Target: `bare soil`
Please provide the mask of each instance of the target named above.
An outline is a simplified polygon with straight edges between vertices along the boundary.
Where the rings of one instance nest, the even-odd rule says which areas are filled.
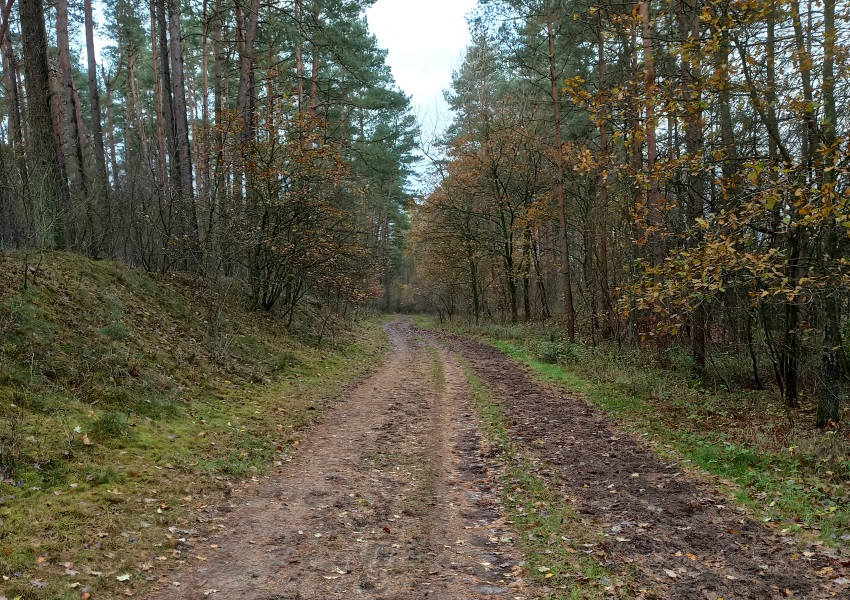
[[[606,534],[600,553],[607,567],[635,581],[636,596],[646,598],[719,600],[785,598],[850,598],[850,554],[844,549],[834,549],[769,527],[751,518],[743,508],[731,505],[709,480],[701,482],[682,472],[681,465],[661,461],[652,451],[621,430],[602,412],[577,397],[565,395],[535,381],[526,370],[494,348],[453,336],[444,336],[469,361],[479,377],[491,387],[511,423],[510,435],[521,448],[545,462],[551,473],[551,484],[561,486],[565,495],[575,500],[577,510],[593,528]]]
[[[203,515],[197,528],[186,532],[174,551],[184,554],[180,566],[162,576],[155,599],[319,600],[333,598],[470,600],[488,598],[532,599],[544,596],[525,576],[524,563],[498,505],[499,458],[489,451],[476,423],[457,351],[468,361],[505,409],[514,443],[521,453],[536,460],[549,484],[571,499],[587,526],[604,533],[604,542],[592,552],[602,563],[631,583],[632,594],[639,598],[715,600],[788,598],[850,598],[850,555],[773,529],[750,518],[744,510],[731,505],[710,481],[697,481],[673,463],[665,463],[580,398],[565,395],[535,381],[526,370],[492,348],[470,340],[416,330],[403,318],[386,326],[393,352],[375,374],[346,393],[306,435],[297,452],[278,466],[275,473],[245,483],[235,491],[228,505]]]
[[[229,505],[204,515],[197,529],[177,533],[175,552],[183,552],[182,565],[164,575],[153,598],[165,600],[211,598],[255,600],[295,600],[347,598],[398,600],[426,598],[464,600],[498,597],[531,599],[539,596],[524,581],[520,555],[512,546],[498,504],[495,477],[498,464],[490,459],[475,422],[462,369],[454,354],[415,335],[408,320],[398,320],[386,327],[393,353],[373,375],[344,395],[306,435],[294,457],[280,465],[274,474],[250,481],[235,491]]]

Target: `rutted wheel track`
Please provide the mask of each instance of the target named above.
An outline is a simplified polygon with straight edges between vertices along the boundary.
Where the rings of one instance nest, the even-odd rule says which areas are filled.
[[[181,567],[164,575],[156,599],[324,600],[332,598],[469,600],[494,597],[533,598],[522,580],[516,550],[499,542],[506,537],[484,459],[461,367],[454,355],[415,336],[407,320],[399,320],[386,327],[394,350],[376,373],[344,396],[307,435],[296,455],[273,475],[257,481],[220,513],[209,515],[199,533],[186,540],[187,550]]]
[[[606,538],[598,553],[613,571],[631,575],[638,597],[691,600],[795,598],[850,598],[850,555],[770,529],[748,517],[744,511],[729,505],[711,486],[691,480],[673,465],[664,463],[622,431],[618,431],[606,415],[577,398],[565,396],[535,382],[524,369],[493,348],[462,338],[447,336],[503,405],[511,424],[510,434],[521,451],[548,463],[557,476],[550,484],[562,484],[564,494],[576,500],[576,509],[594,529],[604,532]]]

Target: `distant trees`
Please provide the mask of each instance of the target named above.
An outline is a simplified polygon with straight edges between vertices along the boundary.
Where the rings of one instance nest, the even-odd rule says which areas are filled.
[[[523,242],[509,250],[518,266],[531,248],[530,318],[545,318],[553,297],[567,299],[555,306],[569,338],[574,329],[583,339],[690,346],[691,364],[697,376],[712,366],[713,353],[731,351],[749,358],[755,386],[771,375],[789,406],[798,403],[802,385],[822,397],[817,420],[821,427],[838,420],[838,406],[850,374],[847,352],[848,254],[848,114],[846,101],[849,3],[830,1],[805,5],[795,1],[638,0],[625,4],[573,1],[482,0],[475,32],[504,63],[498,88],[488,87],[488,119],[513,114],[498,135],[513,138],[512,147],[543,158],[532,186],[500,186],[502,171],[482,159],[476,167],[459,148],[468,147],[481,157],[493,135],[482,136],[480,123],[459,109],[448,135],[442,184],[413,215],[423,229],[437,227],[434,214],[444,214],[440,227],[453,229],[458,239],[466,239],[467,223],[447,218],[446,196],[461,183],[479,222],[488,223],[507,204],[521,208],[522,216],[508,227]],[[478,300],[495,319],[517,320],[510,302],[511,278],[484,280]],[[476,271],[486,274],[505,259],[496,257],[505,234],[492,224],[478,229],[475,241]],[[476,55],[468,54],[455,79],[455,97],[474,94],[474,86],[464,84],[463,73],[476,70]],[[425,245],[423,257],[453,251],[450,246]],[[461,299],[459,304],[473,320],[479,312]],[[535,162],[515,156],[511,167]],[[468,287],[469,275],[457,270],[456,277]],[[422,271],[422,285],[427,287],[432,275]],[[491,187],[469,183],[490,180]]]
[[[149,4],[121,0],[106,7],[99,33],[109,39],[100,66],[94,52],[95,26],[91,0],[78,7],[59,0],[48,16],[41,3],[23,0],[13,12],[10,0],[3,15],[3,98],[0,134],[0,248],[67,248],[96,257],[111,256],[154,270],[183,269],[209,277],[235,276],[246,280],[254,306],[290,314],[309,291],[320,291],[346,303],[378,294],[392,268],[406,221],[406,179],[416,128],[407,99],[396,87],[361,13],[368,3],[351,0],[291,0],[270,5],[255,2],[155,0]],[[76,60],[80,42],[85,45],[88,60],[84,68]],[[47,26],[56,33],[54,48],[48,45]]]

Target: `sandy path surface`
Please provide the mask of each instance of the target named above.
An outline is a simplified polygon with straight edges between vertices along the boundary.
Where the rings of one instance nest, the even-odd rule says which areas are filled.
[[[526,370],[492,348],[466,339],[416,330],[402,318],[386,326],[393,352],[375,374],[348,392],[325,413],[321,422],[304,432],[305,443],[274,474],[245,483],[227,506],[206,515],[173,552],[183,553],[179,566],[163,575],[155,599],[321,600],[334,598],[475,600],[494,597],[515,600],[541,599],[546,595],[526,579],[522,558],[511,540],[517,539],[498,507],[497,477],[502,466],[478,430],[458,352],[465,358],[504,410],[515,451],[537,465],[548,486],[569,498],[587,528],[603,536],[589,551],[627,584],[619,590],[635,598],[696,600],[796,598],[850,598],[850,554],[761,524],[730,503],[708,482],[694,480],[673,463],[660,460],[645,445],[617,428],[606,415],[582,400],[537,383]],[[591,589],[592,597],[605,597],[603,590]]]
[[[345,598],[400,600],[426,598],[461,600],[497,597],[530,599],[537,596],[522,579],[521,559],[510,543],[497,503],[493,475],[469,401],[463,373],[455,355],[415,334],[405,319],[386,326],[393,352],[375,374],[343,396],[306,435],[297,453],[274,474],[251,483],[224,508],[207,516],[195,535],[185,539],[185,558],[177,569],[166,573],[154,598],[162,600],[209,598],[251,600],[295,600]]]

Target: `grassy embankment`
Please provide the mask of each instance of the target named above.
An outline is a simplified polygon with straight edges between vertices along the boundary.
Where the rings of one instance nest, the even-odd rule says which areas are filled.
[[[475,336],[494,345],[514,359],[530,367],[540,379],[578,395],[602,409],[661,455],[679,460],[695,475],[712,479],[724,493],[745,505],[768,526],[788,531],[803,530],[803,534],[820,538],[829,544],[846,544],[850,539],[850,432],[846,431],[821,432],[812,427],[814,399],[809,398],[801,408],[789,413],[779,400],[775,391],[757,391],[731,385],[732,391],[688,378],[687,369],[673,370],[657,368],[653,357],[643,352],[601,347],[593,348],[566,343],[554,329],[516,326],[451,327],[458,333]],[[732,383],[735,366],[730,364],[724,378]]]
[[[71,254],[50,254],[42,257],[0,256],[0,581],[0,598],[45,599],[144,597],[148,585],[183,555],[180,541],[194,526],[194,516],[205,507],[219,505],[233,482],[259,478],[298,444],[299,429],[319,415],[326,400],[338,394],[342,385],[363,375],[383,349],[383,336],[376,322],[368,322],[318,347],[308,328],[290,333],[272,316],[245,311],[235,291],[214,293],[182,275],[150,275],[113,262],[93,262]]]

